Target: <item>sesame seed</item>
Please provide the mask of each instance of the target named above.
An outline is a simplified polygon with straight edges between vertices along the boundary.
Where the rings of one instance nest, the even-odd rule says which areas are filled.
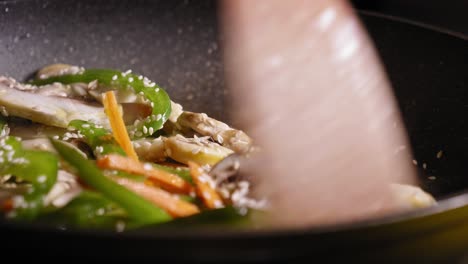
[[[4,149],[8,151],[14,150],[12,149],[14,148],[10,145],[6,145],[2,148]]]
[[[101,153],[103,153],[104,149],[103,150],[103,146],[97,146],[95,149],[96,152],[100,154]]]
[[[115,74],[112,78],[112,80],[115,80],[113,81],[117,80],[118,76],[116,75]]]
[[[152,135],[154,133],[154,129],[155,128],[151,127],[149,129],[149,134]]]
[[[204,192],[202,193],[204,198],[206,199],[210,199],[211,197],[210,193],[206,192]]]
[[[132,72],[133,71],[129,69],[129,70],[126,71],[122,73],[123,78],[124,77]]]
[[[443,153],[443,151],[441,150],[437,153],[436,157],[439,159],[442,157]]]
[[[44,175],[40,175],[37,179],[37,182],[42,183],[44,183],[47,179],[48,178]]]
[[[156,117],[156,121],[159,121],[162,117],[161,113],[160,115],[159,113]]]
[[[247,214],[248,210],[246,207],[241,207],[238,211],[240,215],[246,216],[245,215]]]
[[[148,133],[148,128],[145,126],[143,126],[143,133],[146,134]]]
[[[98,208],[100,209],[96,210],[96,215],[100,215],[98,216],[104,215],[105,211],[104,208]]]
[[[215,208],[223,208],[224,207],[222,201],[218,200],[214,201],[214,204]]]
[[[200,152],[201,150],[201,148],[196,148],[192,149],[191,153],[192,151],[192,154],[196,154]]]
[[[436,180],[436,176],[429,176],[428,179],[431,180]]]
[[[133,82],[134,80],[134,78],[133,77],[129,77],[128,80],[129,82]]]
[[[138,131],[134,134],[138,137],[141,137],[143,135],[141,131]]]
[[[143,166],[144,170],[149,170],[153,169],[153,166],[151,164],[147,163],[146,162]]]
[[[161,88],[155,88],[155,92],[158,93],[160,89]]]
[[[418,162],[417,161],[413,159],[412,161],[414,165],[418,165]]]
[[[427,168],[427,164],[425,163],[424,162],[422,166],[424,170],[425,169]]]
[[[125,229],[125,222],[121,221],[117,221],[116,226],[116,231],[119,232],[123,232]]]

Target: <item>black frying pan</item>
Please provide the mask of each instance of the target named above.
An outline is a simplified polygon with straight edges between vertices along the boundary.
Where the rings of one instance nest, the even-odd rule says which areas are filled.
[[[0,238],[3,252],[9,251],[18,256],[75,255],[94,258],[163,261],[231,261],[312,260],[321,255],[331,260],[433,260],[448,260],[462,255],[468,242],[468,194],[463,192],[468,186],[468,120],[468,76],[466,71],[468,58],[468,42],[458,37],[375,15],[362,13],[362,18],[376,44],[394,86],[420,169],[423,187],[441,200],[439,206],[402,215],[357,224],[304,230],[258,231],[223,228],[190,228],[170,227],[119,234],[82,230],[57,230],[41,225],[24,225],[8,222],[0,222]],[[204,112],[223,120],[229,119],[223,108],[224,98],[223,68],[217,28],[216,1],[97,1],[34,0],[0,2],[0,72],[23,80],[40,67],[55,61],[92,67],[132,69],[153,79],[166,88],[170,96],[190,110]],[[444,154],[439,160],[436,155],[441,149]],[[422,169],[422,163],[427,163],[427,169]]]

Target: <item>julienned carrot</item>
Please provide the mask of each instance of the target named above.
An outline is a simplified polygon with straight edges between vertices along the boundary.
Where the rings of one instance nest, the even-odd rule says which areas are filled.
[[[206,207],[213,209],[220,208],[224,206],[222,200],[220,196],[216,191],[213,186],[211,186],[208,178],[201,167],[197,163],[189,161],[188,163],[190,170],[190,172],[194,182],[195,182],[197,194],[201,197]]]
[[[117,102],[113,91],[109,91],[104,93],[103,100],[103,104],[110,123],[115,140],[116,140],[128,156],[137,161],[138,161],[138,157],[133,147],[133,145],[129,138],[128,134],[123,118],[121,110]]]
[[[186,181],[177,175],[158,169],[154,167],[149,164],[144,164],[140,162],[124,156],[114,154],[110,154],[102,157],[98,158],[97,163],[98,167],[105,169],[111,169],[124,171],[130,173],[142,175],[146,176],[146,177],[157,185],[169,191],[172,191],[180,193],[189,194],[193,192],[194,188]]]
[[[120,177],[113,176],[112,179],[124,187],[136,193],[142,197],[153,203],[164,210],[169,214],[174,217],[183,217],[188,216],[199,213],[199,210],[197,206],[188,202],[184,201],[180,199],[176,196],[157,187],[148,186],[144,183],[133,181],[129,179]]]

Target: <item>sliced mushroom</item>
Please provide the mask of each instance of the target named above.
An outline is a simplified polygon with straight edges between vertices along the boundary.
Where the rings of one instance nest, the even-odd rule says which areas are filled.
[[[145,138],[133,141],[133,145],[138,157],[144,160],[149,161],[156,162],[166,160],[165,145],[162,137],[158,137],[153,139]]]
[[[92,122],[99,125],[109,128],[108,120],[101,106],[72,99],[65,98],[51,97],[18,90],[11,87],[4,82],[0,82],[0,106],[3,106],[9,115],[20,117],[51,126],[66,128],[71,120],[78,119]]]
[[[23,140],[21,141],[23,148],[33,150],[47,151],[56,153],[56,151],[52,144],[51,143],[48,138],[33,138],[35,139],[31,139]]]
[[[178,117],[177,123],[182,127],[188,127],[199,133],[204,136],[209,136],[222,145],[238,153],[245,153],[249,151],[252,144],[252,139],[246,134],[243,131],[234,129],[230,127],[226,124],[215,119],[210,117],[204,113],[197,113],[185,111]]]
[[[43,203],[46,205],[51,205],[57,207],[63,207],[80,193],[82,189],[79,184],[76,177],[72,174],[68,172],[63,170],[58,170],[57,181],[45,198]]]
[[[233,153],[233,151],[214,142],[209,141],[208,138],[186,138],[181,135],[177,135],[168,138],[164,140],[166,152],[167,156],[179,162],[186,164],[190,161],[193,161],[201,165],[207,164],[212,166],[227,156]]]
[[[59,76],[69,74],[78,74],[83,72],[85,68],[67,64],[52,64],[46,66],[42,68],[36,73],[36,77],[39,79],[46,79],[50,77]]]
[[[62,135],[68,131],[64,128],[55,127],[42,125],[43,124],[34,123],[28,120],[18,118],[13,120],[8,123],[10,131],[10,135],[19,137],[24,140],[40,138],[57,135]]]

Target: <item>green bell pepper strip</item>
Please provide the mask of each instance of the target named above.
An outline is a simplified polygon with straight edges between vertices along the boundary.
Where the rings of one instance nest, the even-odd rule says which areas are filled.
[[[118,144],[115,140],[110,132],[106,129],[98,126],[90,122],[85,121],[81,120],[72,120],[69,124],[69,128],[72,128],[78,131],[84,138],[87,144],[92,147],[95,155],[98,156],[114,153],[126,156],[124,151]]]
[[[166,91],[156,84],[141,76],[129,73],[123,73],[119,71],[108,69],[86,69],[83,73],[51,77],[46,79],[35,79],[30,83],[39,86],[57,82],[65,84],[78,83],[89,83],[97,80],[99,85],[119,90],[127,89],[131,89],[136,93],[143,95],[150,103],[152,107],[152,114],[139,122],[135,125],[128,126],[128,130],[131,138],[138,138],[150,135],[162,128],[164,124],[169,117],[171,112],[171,101]]]
[[[41,215],[38,220],[39,222],[52,223],[57,226],[68,228],[69,227],[96,228],[115,229],[119,221],[125,223],[128,219],[126,212],[122,208],[99,193],[92,191],[84,190],[68,204],[64,207],[47,214]]]
[[[202,228],[206,227],[212,229],[218,228],[222,230],[237,228],[246,228],[253,227],[254,222],[252,220],[253,215],[260,215],[263,213],[257,210],[249,209],[245,214],[241,214],[238,209],[231,206],[228,206],[224,208],[204,211],[198,214],[186,217],[176,219],[170,222],[159,225],[148,225],[137,231],[150,232],[151,230],[156,231],[160,229],[175,228],[179,230],[185,229]]]
[[[77,170],[80,178],[84,180],[87,184],[103,194],[109,199],[125,209],[130,218],[142,224],[152,224],[166,222],[172,219],[165,211],[113,181],[105,176],[99,168],[91,161],[83,157],[79,152],[62,141],[52,139],[51,142],[54,147],[64,160]]]
[[[28,220],[33,219],[39,214],[44,205],[44,198],[51,189],[57,180],[58,166],[58,158],[51,152],[27,150],[23,149],[20,141],[14,137],[9,136],[0,140],[0,175],[6,175],[10,174],[20,178],[30,183],[30,187],[27,193],[17,197],[13,210],[9,213],[9,217]]]

